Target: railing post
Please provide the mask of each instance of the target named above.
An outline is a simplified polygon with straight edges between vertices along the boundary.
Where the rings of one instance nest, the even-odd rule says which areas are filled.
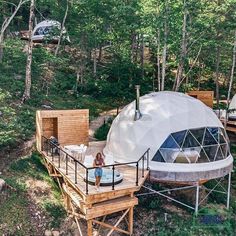
[[[45,139],[46,138],[42,137],[42,144],[43,144],[41,148],[41,151],[44,151],[45,147]]]
[[[47,142],[47,151],[46,149],[47,153],[47,157],[48,155],[49,147],[49,143],[48,138],[46,144]]]
[[[142,178],[144,178],[144,162],[145,154],[142,159]]]
[[[66,152],[66,175],[68,175],[68,154]]]
[[[58,168],[60,168],[60,163],[61,159],[60,161],[61,155],[61,150],[60,149],[56,149],[60,151],[58,152],[59,154],[58,164]]]
[[[113,173],[112,174],[112,190],[114,190],[114,185],[115,185],[114,181],[115,177],[115,172],[114,174],[115,170],[115,166],[113,164],[112,169]]]
[[[77,161],[75,161],[75,184],[77,184]]]
[[[86,167],[86,194],[88,194],[88,169]]]
[[[138,175],[139,163],[137,161],[136,168],[136,186],[138,186]]]
[[[150,149],[148,149],[147,152],[147,170],[149,170],[149,153]]]
[[[54,161],[53,146],[50,142],[51,152],[52,161]]]

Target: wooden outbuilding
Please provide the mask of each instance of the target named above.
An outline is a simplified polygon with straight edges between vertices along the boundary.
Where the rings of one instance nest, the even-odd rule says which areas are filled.
[[[42,136],[49,138],[52,136],[58,139],[61,146],[73,144],[80,144],[82,143],[88,145],[89,119],[89,109],[81,109],[79,110],[40,110],[36,112],[36,139],[37,149],[41,151],[42,143]]]
[[[196,98],[203,102],[203,103],[211,108],[213,108],[214,92],[215,91],[189,91],[187,94],[192,97]]]

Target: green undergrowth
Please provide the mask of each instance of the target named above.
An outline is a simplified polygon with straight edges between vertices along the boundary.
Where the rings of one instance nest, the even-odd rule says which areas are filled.
[[[53,109],[90,109],[90,120],[95,118],[103,111],[114,108],[105,98],[98,98],[85,93],[85,91],[79,91],[75,95],[74,88],[76,81],[76,73],[70,69],[70,63],[67,57],[61,58],[56,57],[48,51],[46,47],[40,46],[33,49],[32,79],[31,98],[22,105],[21,100],[24,90],[25,82],[25,73],[26,55],[24,52],[25,42],[18,40],[14,40],[6,39],[5,44],[4,57],[3,61],[0,65],[1,70],[0,77],[0,148],[5,148],[9,149],[17,147],[23,141],[30,139],[35,132],[35,114],[36,110],[44,109],[42,105],[50,106]]]
[[[104,124],[97,129],[94,134],[94,137],[98,140],[102,141],[107,139],[107,135],[110,129],[113,119],[114,118],[110,118],[105,122],[104,120]]]
[[[47,171],[42,163],[40,156],[36,153],[33,153],[32,156],[22,158],[12,163],[7,174],[0,177],[5,179],[8,185],[14,188],[14,191],[8,194],[8,197],[0,200],[0,235],[7,232],[4,227],[2,232],[1,229],[1,225],[6,225],[9,230],[9,235],[31,235],[29,230],[31,229],[30,218],[28,208],[33,201],[29,192],[36,191],[37,203],[37,207],[41,210],[48,220],[47,224],[49,228],[59,228],[62,221],[66,216],[59,187],[53,179],[48,175]],[[14,221],[18,222],[22,222],[20,228],[16,228],[14,225]],[[32,188],[31,183],[39,184],[36,189]]]
[[[0,216],[0,235],[15,235],[20,236],[31,235],[31,234],[33,230],[31,226],[29,213],[28,210],[28,204],[29,204],[26,197],[25,196],[24,192],[20,192],[19,188],[17,192],[10,192],[9,190],[4,193],[8,196],[1,195],[0,204],[1,213]]]

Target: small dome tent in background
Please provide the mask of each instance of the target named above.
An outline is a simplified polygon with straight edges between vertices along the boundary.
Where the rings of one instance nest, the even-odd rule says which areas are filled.
[[[213,111],[202,102],[183,93],[169,92],[154,92],[141,97],[140,98],[139,106],[142,117],[138,120],[134,121],[134,116],[136,108],[134,101],[124,108],[116,118],[113,123],[107,137],[107,143],[103,153],[106,155],[112,155],[116,162],[123,162],[136,161],[150,147],[150,164],[151,176],[159,180],[179,182],[184,181],[197,181],[218,178],[227,174],[232,170],[233,159],[230,153],[228,138],[223,126],[218,118]]]
[[[60,22],[52,20],[46,20],[37,24],[34,29],[32,38],[33,42],[37,42],[40,43],[44,41],[49,41],[55,43],[57,43],[58,42],[61,29],[61,26]],[[69,42],[70,42],[69,36],[67,36],[67,32],[65,28],[63,30],[63,39]]]
[[[231,120],[236,120],[236,94],[235,94],[232,99],[229,105],[229,112],[228,119]]]

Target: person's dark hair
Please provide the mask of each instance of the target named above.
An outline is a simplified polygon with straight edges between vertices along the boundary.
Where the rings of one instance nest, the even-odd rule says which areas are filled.
[[[99,151],[96,155],[96,159],[98,159],[100,156],[102,159],[102,155]]]

